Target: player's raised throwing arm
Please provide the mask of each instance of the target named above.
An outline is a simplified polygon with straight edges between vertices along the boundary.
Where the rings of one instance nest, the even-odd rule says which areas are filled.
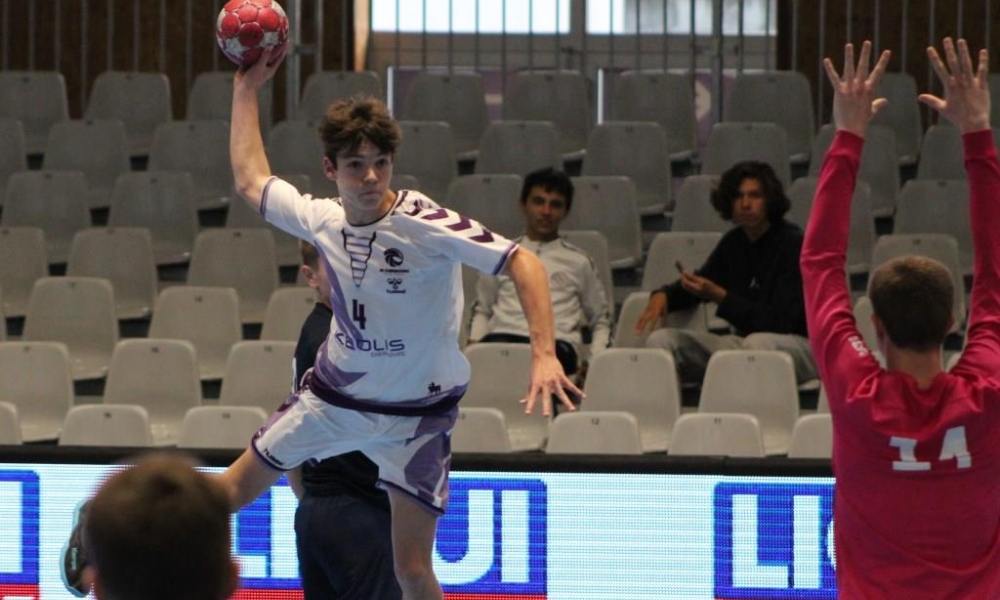
[[[259,90],[273,75],[284,57],[285,47],[274,47],[265,49],[260,59],[251,67],[239,70],[235,76],[234,82],[230,136],[230,154],[236,192],[256,210],[259,211],[264,187],[271,175],[270,169],[265,152],[260,126],[258,95]]]
[[[582,397],[582,393],[566,376],[555,354],[555,334],[554,319],[545,267],[535,255],[526,251],[517,251],[511,257],[507,266],[507,273],[514,282],[528,324],[533,360],[530,386],[526,397],[521,401],[526,404],[525,411],[530,414],[536,401],[541,396],[544,416],[551,413],[552,394],[556,395],[568,410],[576,410],[566,391]]]

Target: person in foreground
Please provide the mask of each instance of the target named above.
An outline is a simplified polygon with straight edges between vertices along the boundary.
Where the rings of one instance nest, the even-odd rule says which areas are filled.
[[[470,368],[458,341],[462,309],[461,263],[491,273],[506,272],[514,281],[529,324],[533,363],[524,407],[529,414],[540,399],[544,415],[551,414],[553,394],[571,411],[570,394],[583,394],[567,377],[555,355],[553,315],[544,266],[535,256],[466,217],[440,207],[417,191],[389,189],[394,153],[400,141],[400,129],[382,102],[364,97],[333,103],[320,127],[325,172],[337,182],[341,197],[329,202],[312,202],[287,182],[272,176],[259,127],[258,90],[278,70],[285,49],[267,50],[255,65],[235,74],[230,149],[236,191],[270,223],[316,246],[329,280],[333,313],[330,332],[300,390],[292,395],[221,478],[230,490],[234,512],[268,489],[282,473],[311,458],[320,459],[360,449],[379,467],[379,485],[389,492],[394,569],[405,600],[441,600],[442,591],[431,566],[437,519],[447,506],[451,432],[457,416],[457,404],[469,384]]]
[[[224,600],[232,595],[238,584],[238,567],[231,554],[230,505],[227,491],[216,478],[198,472],[190,461],[180,456],[158,455],[147,458],[108,479],[87,506],[87,516],[83,523],[83,536],[89,557],[88,579],[98,600]]]
[[[885,51],[869,73],[871,43],[865,42],[855,67],[853,46],[846,45],[842,76],[828,59],[823,63],[834,90],[833,112],[837,133],[824,161],[801,255],[808,323],[813,350],[829,399],[834,428],[833,465],[837,480],[835,500],[835,538],[837,581],[840,598],[972,599],[1000,598],[1000,407],[1000,257],[1000,246],[992,236],[1000,223],[1000,169],[989,124],[988,62],[986,50],[981,50],[975,67],[965,41],[943,40],[944,62],[935,49],[928,48],[928,57],[944,88],[944,98],[922,93],[919,100],[952,122],[962,133],[970,193],[971,232],[976,255],[966,347],[951,373],[941,369],[941,345],[952,323],[952,277],[946,268],[933,260],[912,256],[895,259],[873,272],[869,285],[876,336],[888,368],[882,369],[862,340],[853,319],[844,270],[851,202],[866,129],[873,115],[887,101],[874,98],[874,91],[889,61]]]

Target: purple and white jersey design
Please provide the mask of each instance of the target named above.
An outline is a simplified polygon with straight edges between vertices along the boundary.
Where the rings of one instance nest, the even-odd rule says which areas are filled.
[[[501,272],[518,245],[490,231],[477,222],[439,206],[417,191],[398,191],[393,208],[380,221],[364,226],[349,225],[339,199],[311,201],[282,179],[272,178],[265,188],[261,210],[265,219],[284,231],[313,243],[319,250],[330,280],[333,315],[330,335],[317,356],[315,373],[323,383],[349,398],[376,403],[393,403],[415,407],[428,406],[463,390],[469,381],[470,367],[457,344],[463,304],[460,262],[492,275]]]

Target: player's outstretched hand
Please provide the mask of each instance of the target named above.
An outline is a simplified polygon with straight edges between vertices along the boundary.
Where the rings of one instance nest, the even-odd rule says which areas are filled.
[[[260,89],[273,76],[280,66],[286,54],[288,43],[287,40],[283,45],[265,47],[260,57],[251,67],[239,69],[235,76],[235,84],[244,86],[256,91]]]
[[[530,387],[526,397],[519,401],[525,405],[525,414],[531,414],[537,401],[541,400],[543,416],[550,416],[552,412],[552,396],[556,396],[567,410],[574,411],[576,407],[570,398],[571,394],[579,398],[583,398],[584,394],[565,374],[559,361],[553,356],[533,359]]]
[[[869,123],[877,111],[887,104],[887,100],[883,98],[875,99],[875,89],[887,67],[890,55],[888,50],[882,52],[874,68],[869,72],[871,49],[871,41],[864,41],[856,67],[854,61],[854,48],[852,44],[845,44],[843,74],[839,76],[830,58],[824,59],[823,65],[834,91],[833,111],[834,123],[837,129],[846,130],[863,137]]]
[[[932,108],[949,120],[963,133],[981,130],[990,128],[990,98],[988,84],[988,54],[986,49],[979,50],[978,67],[974,69],[966,40],[959,39],[956,46],[951,38],[946,38],[942,41],[946,61],[943,61],[934,47],[928,47],[927,52],[929,60],[944,88],[944,99],[931,94],[921,94],[918,98],[920,102]]]

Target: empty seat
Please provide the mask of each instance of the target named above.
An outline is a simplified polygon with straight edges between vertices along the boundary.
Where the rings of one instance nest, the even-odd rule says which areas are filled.
[[[347,71],[319,71],[311,74],[307,79],[295,111],[295,120],[318,122],[322,120],[327,110],[334,101],[360,95],[367,95],[382,99],[381,83],[376,73],[372,71],[351,72]]]
[[[143,407],[134,405],[85,405],[74,407],[67,413],[58,442],[60,446],[148,447],[152,445],[153,441],[148,414]]]
[[[652,291],[678,279],[676,263],[680,262],[685,269],[692,271],[701,267],[718,244],[723,234],[712,232],[686,232],[673,231],[656,233],[647,253],[641,284],[641,290]]]
[[[150,232],[143,228],[119,228],[109,227],[83,230],[75,235],[68,260],[66,274],[70,276],[105,278],[113,284],[117,319],[136,319],[149,317],[156,300],[157,292],[157,274]]]
[[[115,348],[104,391],[104,404],[129,404],[142,406],[148,413],[154,443],[160,445],[176,443],[184,415],[188,409],[201,405],[202,397],[195,348],[189,341],[149,338],[122,340]]]
[[[91,221],[86,195],[80,192],[87,189],[86,179],[82,173],[75,171],[27,171],[13,174],[8,181],[1,223],[6,227],[36,227],[44,230],[48,261],[54,264],[66,263],[72,238],[78,231],[90,227]]]
[[[928,234],[932,233],[948,235],[954,238],[958,244],[959,262],[962,275],[971,275],[974,261],[974,251],[970,229],[969,202],[969,186],[967,181],[959,179],[945,180],[910,180],[903,188],[899,197],[893,230],[893,234]]]
[[[292,364],[297,342],[289,341],[261,341],[256,340],[238,342],[231,347],[221,387],[219,404],[225,406],[256,406],[264,410],[269,414],[275,411],[288,396],[293,387],[293,377]]]
[[[559,152],[559,140],[557,130],[551,122],[537,121],[495,121],[488,126],[481,139],[479,155],[475,165],[475,174],[514,174],[522,176],[539,169],[548,167],[561,169],[562,163]]]
[[[613,308],[615,300],[613,278],[609,255],[609,245],[607,239],[600,231],[592,230],[560,230],[560,236],[568,243],[581,249],[592,259],[602,284],[609,307]]]
[[[713,191],[717,188],[719,181],[719,175],[692,175],[685,178],[675,195],[674,209],[671,222],[671,230],[677,232],[714,232],[725,233],[733,227],[732,221],[724,219],[714,207],[711,200]]]
[[[789,157],[792,163],[808,163],[814,130],[813,102],[809,81],[802,73],[795,71],[771,71],[762,73],[740,73],[733,82],[725,112],[725,122],[756,122],[773,123],[785,130]]]
[[[3,191],[11,174],[28,170],[26,142],[24,127],[20,121],[12,118],[0,117],[0,207],[3,203]]]
[[[22,122],[25,131],[27,152],[31,154],[41,154],[45,152],[50,128],[54,124],[69,120],[68,100],[65,79],[61,73],[54,71],[10,71],[2,70],[0,74],[0,116],[15,118]]]
[[[108,227],[138,227],[148,229],[151,234],[156,265],[183,263],[189,260],[198,228],[197,213],[194,198],[194,183],[189,172],[145,171],[123,174],[116,183],[108,223]]]
[[[964,166],[964,149],[961,134],[957,128],[949,124],[936,124],[929,127],[924,133],[921,144],[920,159],[918,163],[916,175],[916,179],[966,179],[966,172]]]
[[[30,295],[35,282],[40,278],[48,276],[47,254],[43,230],[36,227],[0,227],[0,267],[0,290],[2,294],[0,308],[6,317],[23,317],[26,312]]]
[[[519,200],[523,179],[517,175],[467,175],[456,178],[451,184],[442,205],[461,214],[478,221],[491,230],[509,238],[514,238],[521,234],[524,228],[524,218],[519,208]]]
[[[888,126],[872,125],[867,128],[857,177],[870,185],[872,210],[875,217],[890,217],[895,211],[896,201],[900,188],[900,176],[896,146],[895,133]],[[809,176],[818,176],[823,159],[833,139],[835,132],[833,125],[828,124],[821,127],[814,140],[809,171]]]
[[[874,218],[871,202],[870,187],[866,182],[859,180],[856,184],[852,200],[847,259],[847,269],[849,273],[864,273],[868,271],[870,258],[876,235]],[[797,179],[787,191],[787,195],[791,203],[791,210],[787,213],[785,218],[805,230],[813,204],[818,180],[814,177],[802,177]]]
[[[261,323],[270,297],[279,284],[279,276],[275,256],[274,241],[271,232],[265,229],[207,229],[197,236],[188,271],[188,284],[195,286],[213,286],[234,288],[237,292],[240,300],[240,318],[243,323]]]
[[[875,271],[878,267],[892,259],[908,255],[926,256],[938,261],[948,268],[953,277],[954,297],[953,316],[955,320],[953,331],[961,327],[965,320],[966,313],[964,284],[959,259],[959,246],[953,236],[942,234],[894,234],[880,236],[876,242],[871,261],[871,270]],[[957,205],[962,203],[952,203]]]
[[[225,225],[226,229],[260,229],[270,231],[274,242],[275,259],[278,266],[284,267],[298,266],[301,262],[298,238],[285,232],[264,220],[260,213],[241,198],[234,196],[226,215]],[[309,178],[303,175],[299,176],[286,175],[282,177],[303,193],[307,192],[309,184]]]
[[[669,455],[678,455],[749,457],[761,457],[765,455],[760,425],[755,417],[749,414],[729,413],[682,414],[674,426]]]
[[[234,72],[224,70],[199,73],[195,78],[188,95],[186,120],[218,120],[230,122],[232,104]],[[273,80],[269,80],[258,92],[259,113],[262,131],[266,135],[271,127],[273,116]]]
[[[582,406],[584,415],[593,411],[625,411],[633,415],[638,422],[643,452],[665,451],[668,447],[673,425],[681,411],[680,389],[673,357],[663,349],[629,348],[609,348],[591,358],[585,388],[586,397]]]
[[[420,191],[436,201],[440,202],[445,198],[449,185],[458,175],[456,158],[450,125],[445,122],[415,121],[399,121],[402,134],[402,141],[394,156],[394,172],[416,176],[422,184]]]
[[[0,402],[0,445],[19,445],[22,443],[20,423],[16,406],[9,402]]]
[[[562,224],[567,229],[599,230],[609,242],[609,260],[613,269],[634,267],[640,263],[642,255],[641,224],[634,183],[626,177],[608,176],[574,177],[574,198],[573,207]]]
[[[253,434],[266,424],[268,413],[261,408],[242,406],[204,406],[189,409],[184,417],[177,446],[190,449],[201,448],[242,449],[247,447]]]
[[[701,173],[708,175],[720,175],[737,163],[748,160],[756,160],[771,165],[779,179],[787,187],[791,181],[791,173],[785,131],[774,123],[746,123],[724,122],[714,125],[703,153]]]
[[[793,427],[799,416],[799,402],[794,367],[791,357],[784,352],[751,350],[724,350],[713,353],[709,360],[703,382],[698,409],[700,413],[744,413],[754,415],[760,423],[763,435],[765,452],[769,455],[787,453]]]
[[[554,124],[558,134],[560,151],[566,161],[582,157],[594,118],[590,100],[591,96],[590,84],[582,72],[562,70],[558,71],[530,71],[517,73],[509,83],[503,101],[504,120],[548,121]]]
[[[239,318],[239,301],[236,291],[230,288],[217,288],[186,286],[172,286],[160,292],[147,335],[151,338],[163,338],[188,340],[195,346],[201,380],[218,380],[222,378],[231,346],[242,339],[242,329]]]
[[[20,437],[25,442],[31,442],[56,439],[65,417],[73,402],[74,387],[71,374],[69,354],[65,344],[53,342],[9,342],[0,343],[0,398],[16,406],[20,425]]]
[[[273,173],[299,173],[308,176],[311,188],[310,192],[316,197],[321,198],[339,196],[336,183],[327,177],[323,162],[324,149],[315,123],[296,120],[287,120],[277,123],[267,137],[267,155]]]
[[[503,412],[496,408],[460,406],[459,414],[451,436],[451,448],[453,452],[460,453],[472,452],[485,453],[509,453],[511,449],[506,420]]]
[[[112,353],[119,336],[119,332],[112,284],[106,279],[83,277],[47,277],[36,281],[31,294],[25,318],[23,337],[24,341],[45,341],[62,342],[68,347],[74,380],[98,379],[106,375]]]
[[[541,401],[537,401],[532,414],[526,416],[523,403],[518,402],[525,396],[531,373],[531,350],[529,344],[497,343],[477,343],[466,347],[464,352],[471,365],[471,377],[468,389],[463,399],[463,406],[495,408],[504,413],[510,437],[511,449],[515,451],[538,450],[544,446],[547,438],[550,418],[542,415]]]
[[[482,77],[476,72],[425,72],[415,74],[408,88],[401,113],[402,119],[416,121],[445,121],[451,126],[455,153],[460,160],[476,159],[481,137],[489,123]]]
[[[800,417],[794,427],[791,444],[788,453],[788,458],[806,458],[829,459],[832,455],[832,422],[829,414],[814,414]]]
[[[625,71],[615,82],[611,118],[615,121],[646,121],[659,123],[667,137],[667,147],[673,161],[691,160],[696,148],[696,127],[693,84],[689,75],[672,74],[661,71]]]
[[[551,425],[549,439],[545,449],[547,454],[594,454],[617,455],[637,455],[643,453],[637,418],[630,413],[621,411],[586,411],[588,412],[565,413],[556,418]]]
[[[233,183],[229,150],[229,125],[225,121],[175,121],[162,124],[155,131],[148,163],[149,170],[185,171],[191,173],[195,186],[195,202],[199,210],[215,209],[225,207],[232,193]]]
[[[117,119],[124,123],[127,135],[129,152],[134,156],[147,155],[155,129],[159,125],[172,119],[170,84],[166,74],[154,72],[104,71],[94,81],[86,107],[85,119]]]
[[[853,307],[853,313],[857,328],[868,348],[873,351],[878,351],[879,347],[874,325],[871,318],[873,314],[873,308],[870,299],[866,296],[861,296],[856,301]]]
[[[399,174],[394,173],[390,181],[390,189],[394,191],[405,190],[414,190],[419,191],[421,187],[419,180],[415,175]],[[435,202],[443,202],[444,196],[439,197],[441,198],[434,198]]]
[[[275,341],[298,341],[303,323],[313,309],[316,303],[316,292],[308,287],[296,286],[275,289],[270,298],[265,313],[260,336],[260,340]]]
[[[591,132],[587,143],[586,156],[582,169],[582,175],[589,176],[616,175],[629,177],[635,185],[640,214],[645,215],[661,214],[673,209],[670,156],[666,134],[658,124],[647,122],[608,122],[597,126]]]
[[[110,205],[112,191],[118,176],[131,170],[125,127],[123,121],[112,119],[87,119],[68,121],[56,124],[51,128],[43,165],[46,170],[81,171],[87,179],[86,197],[90,208],[106,208]]]
[[[896,140],[897,158],[899,165],[912,165],[918,161],[923,131],[916,82],[913,76],[906,73],[896,72],[886,72],[882,77],[875,91],[875,97],[887,98],[888,102],[873,118],[870,124],[886,126],[894,132]]]

